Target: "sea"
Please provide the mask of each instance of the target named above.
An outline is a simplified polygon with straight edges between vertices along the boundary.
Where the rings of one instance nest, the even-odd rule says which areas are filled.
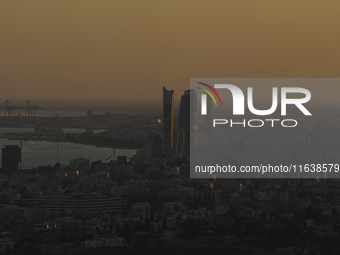
[[[117,158],[117,156],[125,156],[129,159],[136,154],[137,150],[129,149],[115,149],[103,147],[98,147],[90,145],[77,144],[66,142],[61,142],[57,143],[48,141],[26,141],[22,141],[22,169],[28,169],[40,166],[54,165],[58,162],[63,165],[67,165],[70,164],[70,160],[82,157],[88,158],[90,162],[99,161],[108,162]],[[9,128],[0,128],[0,134],[10,132],[10,133],[33,132],[34,128]],[[0,149],[4,148],[7,145],[20,145],[20,140],[11,140],[3,138],[0,138]],[[64,128],[64,133],[80,133],[85,131],[85,129]],[[2,165],[2,160],[0,156],[0,162]],[[99,132],[103,130],[95,130]]]

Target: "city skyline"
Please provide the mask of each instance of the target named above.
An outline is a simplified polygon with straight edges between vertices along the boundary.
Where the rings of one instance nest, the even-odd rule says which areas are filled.
[[[338,32],[340,2],[332,1],[211,0],[133,1],[92,0],[20,1],[2,0],[0,4],[1,51],[0,56],[0,149],[0,253],[25,255],[36,254],[110,254],[132,255],[138,253],[152,255],[221,254],[309,255],[340,254],[340,162],[340,107],[339,50],[340,36]]]

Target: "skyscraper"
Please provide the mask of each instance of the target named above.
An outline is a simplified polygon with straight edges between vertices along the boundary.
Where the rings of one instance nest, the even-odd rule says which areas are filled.
[[[185,133],[183,129],[176,129],[174,132],[174,152],[176,153],[180,153],[184,152],[185,137]]]
[[[21,150],[19,146],[15,145],[6,145],[5,148],[2,149],[2,173],[5,175],[12,175],[17,173],[19,169],[19,163],[21,160]]]
[[[173,127],[174,100],[174,91],[172,90],[167,90],[164,86],[163,88],[163,145],[164,151],[165,153],[169,152],[173,150],[173,141],[174,143],[173,135],[174,125]]]
[[[144,142],[143,151],[143,155],[145,158],[146,159],[159,159],[163,157],[163,151],[161,139],[159,136],[153,133],[149,135],[148,135],[145,140]]]
[[[193,145],[193,148],[196,148],[197,144],[197,114],[198,116],[197,109],[197,91],[192,89],[185,91],[181,98],[179,112],[178,130],[184,130],[184,152],[190,152],[190,144]]]

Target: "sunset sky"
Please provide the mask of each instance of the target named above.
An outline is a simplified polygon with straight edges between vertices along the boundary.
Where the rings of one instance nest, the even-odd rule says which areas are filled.
[[[132,1],[102,0],[96,1],[92,0],[24,1],[2,0],[0,4],[0,76],[1,98],[22,98],[33,99],[37,98],[70,99],[162,99],[162,86],[175,90],[175,100],[179,99],[185,89],[189,88],[190,78],[199,77],[340,77],[340,1],[260,0],[212,0],[208,1],[192,0],[136,0]]]

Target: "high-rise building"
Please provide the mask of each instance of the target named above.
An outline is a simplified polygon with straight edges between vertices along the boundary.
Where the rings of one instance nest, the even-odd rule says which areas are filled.
[[[192,141],[193,149],[197,147],[197,119],[198,115],[197,108],[197,90],[190,89],[185,91],[181,98],[179,112],[178,130],[184,130],[184,152],[190,152],[190,141]]]
[[[173,137],[174,123],[173,119],[174,107],[174,90],[167,90],[164,86],[163,89],[163,142],[164,152],[166,153],[172,151],[174,147],[173,144],[174,140]]]
[[[147,165],[161,165],[163,161],[162,162],[163,155],[163,151],[161,138],[158,135],[154,134],[150,134],[150,135],[146,137],[143,148],[143,152],[144,164]]]
[[[179,130],[180,129],[176,129],[174,132],[174,152],[176,153],[180,153],[184,152],[185,138],[185,133],[183,129]]]
[[[17,145],[6,145],[5,148],[2,149],[2,173],[5,175],[12,175],[18,173],[19,167],[19,163],[21,160],[21,150],[19,146]]]
[[[159,136],[155,134],[151,134],[147,136],[144,142],[143,150],[143,154],[146,159],[151,159],[149,158],[158,159],[163,157],[163,150],[161,140]]]

